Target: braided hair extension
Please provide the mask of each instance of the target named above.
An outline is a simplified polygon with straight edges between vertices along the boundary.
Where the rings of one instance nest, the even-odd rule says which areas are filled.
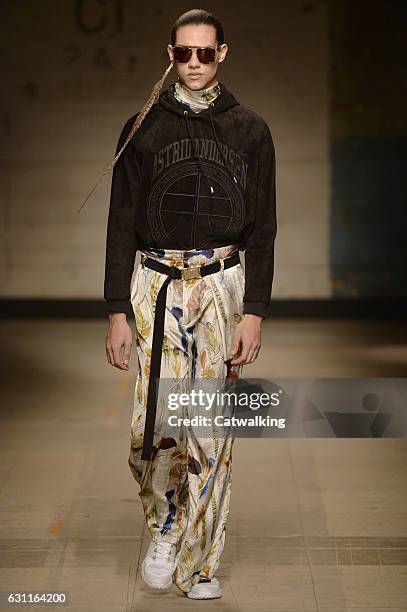
[[[150,96],[141,110],[138,114],[124,144],[117,153],[114,159],[99,178],[94,186],[77,212],[79,213],[102,179],[105,175],[116,163],[122,152],[137,130],[155,102],[158,100],[162,87],[167,76],[174,64],[174,59],[170,63],[161,77],[153,86]],[[176,34],[179,27],[190,24],[199,25],[209,25],[214,27],[216,31],[216,39],[218,44],[224,44],[224,34],[223,27],[218,18],[213,14],[203,9],[193,9],[184,13],[177,19],[172,28],[170,39],[173,46],[176,44]]]
[[[128,143],[139,128],[141,124],[153,105],[158,99],[165,80],[169,72],[173,66],[173,60],[172,60],[160,79],[154,84],[150,95],[140,112],[139,112],[135,121],[129,133],[125,142],[112,161],[99,178],[81,206],[77,211],[79,213],[102,179],[106,174],[115,164]]]

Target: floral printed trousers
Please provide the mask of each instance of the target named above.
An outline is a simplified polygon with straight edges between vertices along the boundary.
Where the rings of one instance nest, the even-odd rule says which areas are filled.
[[[139,492],[149,533],[153,539],[175,543],[177,550],[173,581],[180,590],[187,593],[192,587],[192,575],[197,574],[205,578],[212,578],[217,570],[225,541],[225,532],[230,500],[233,435],[200,437],[190,435],[176,439],[159,431],[154,440],[152,460],[141,460],[152,344],[156,295],[167,276],[140,264],[133,276],[131,286],[131,300],[135,316],[136,330],[135,336],[139,369],[136,378],[133,415],[131,423],[129,465],[133,475],[140,486]],[[244,274],[241,264],[200,278],[184,279],[172,279],[168,286],[161,363],[161,378],[189,382],[201,379],[224,379],[228,373],[225,361],[231,357],[230,350],[236,325],[240,322],[243,316]],[[229,256],[239,248],[235,244],[207,250],[182,250],[144,249],[141,253],[169,265],[204,265]],[[240,376],[242,366],[232,366],[235,376]],[[156,423],[160,418],[158,400]]]

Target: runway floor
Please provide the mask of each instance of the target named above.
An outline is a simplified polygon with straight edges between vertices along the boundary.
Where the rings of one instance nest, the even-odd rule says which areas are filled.
[[[68,592],[70,612],[118,612],[189,609],[252,612],[407,612],[407,438],[321,438],[237,439],[234,446],[232,499],[226,534],[226,543],[217,575],[223,588],[223,598],[207,602],[189,600],[174,586],[163,592],[152,592],[140,579],[140,567],[149,543],[135,480],[128,467],[129,433],[136,359],[133,351],[130,373],[109,367],[105,355],[106,320],[16,320],[1,321],[2,362],[0,476],[1,489],[0,506],[0,591]],[[261,352],[256,363],[244,368],[245,377],[282,378],[357,377],[407,377],[407,328],[403,321],[309,320],[277,319],[263,323]]]

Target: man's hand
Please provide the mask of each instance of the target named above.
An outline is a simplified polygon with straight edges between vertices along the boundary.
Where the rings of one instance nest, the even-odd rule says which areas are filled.
[[[231,357],[235,356],[231,361],[231,365],[244,365],[254,362],[257,357],[261,344],[261,327],[262,317],[251,314],[245,314],[241,322],[236,327],[231,349]]]
[[[110,312],[109,315],[109,325],[106,337],[106,354],[108,361],[111,365],[123,370],[128,370],[132,343],[132,332],[130,327],[127,322],[126,313],[116,312],[118,313]]]

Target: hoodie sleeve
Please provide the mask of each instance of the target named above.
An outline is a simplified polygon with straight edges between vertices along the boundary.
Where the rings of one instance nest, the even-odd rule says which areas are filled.
[[[257,195],[256,200],[255,222],[253,230],[248,240],[245,252],[245,291],[243,308],[245,314],[254,314],[265,318],[271,316],[271,294],[274,271],[274,244],[277,231],[276,208],[276,164],[274,143],[269,127],[265,123],[259,147]]]
[[[133,311],[130,299],[130,285],[133,272],[137,249],[135,228],[136,220],[136,211],[134,189],[139,183],[139,175],[137,162],[134,155],[130,157],[130,142],[128,144],[113,167],[109,212],[106,237],[105,276],[104,283],[104,297],[107,302],[107,312],[124,312],[131,315]],[[121,132],[116,149],[115,156],[119,152],[129,133],[137,115],[134,115],[127,121]]]

